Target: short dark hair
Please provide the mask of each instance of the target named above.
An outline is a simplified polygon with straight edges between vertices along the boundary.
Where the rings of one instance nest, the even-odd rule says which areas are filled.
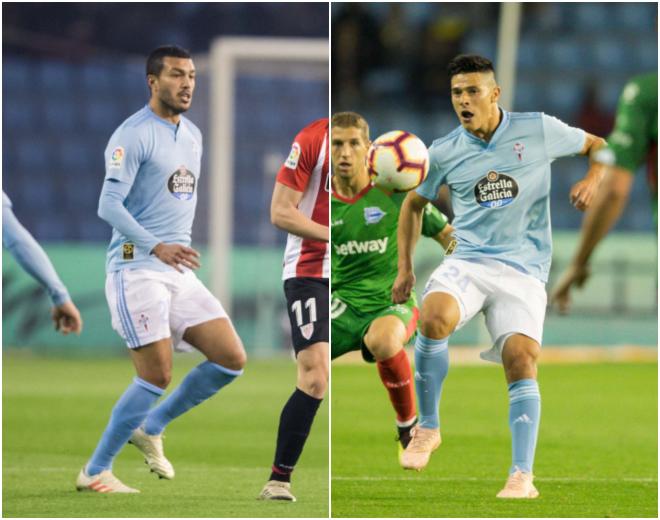
[[[146,63],[146,75],[152,75],[159,76],[164,66],[163,59],[166,57],[171,57],[191,59],[191,55],[187,50],[175,45],[165,45],[157,48],[152,51],[149,56]]]
[[[480,72],[495,72],[492,62],[487,58],[477,55],[467,55],[463,54],[457,56],[450,61],[447,67],[448,74],[452,77],[458,74]]]

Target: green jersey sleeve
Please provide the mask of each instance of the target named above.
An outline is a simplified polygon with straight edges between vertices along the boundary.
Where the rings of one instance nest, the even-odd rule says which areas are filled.
[[[427,237],[434,237],[444,229],[448,223],[447,217],[432,204],[428,203],[424,210],[422,224],[422,234]]]
[[[652,141],[657,143],[657,73],[635,77],[626,84],[619,99],[614,130],[608,138],[608,146],[613,154],[612,160],[614,165],[630,171],[634,173],[645,161]]]

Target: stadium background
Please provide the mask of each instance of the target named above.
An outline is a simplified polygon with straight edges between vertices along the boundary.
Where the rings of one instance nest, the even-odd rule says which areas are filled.
[[[111,228],[95,214],[104,174],[103,151],[112,132],[128,116],[144,106],[149,96],[143,72],[147,53],[158,45],[174,42],[192,51],[199,73],[194,100],[188,116],[201,128],[205,138],[198,208],[193,230],[193,246],[203,251],[201,279],[209,281],[216,263],[206,248],[216,223],[211,222],[211,191],[210,157],[217,152],[212,145],[211,68],[209,56],[212,40],[221,36],[328,39],[328,4],[213,4],[175,3],[137,6],[126,4],[3,4],[3,188],[13,201],[15,213],[46,250],[86,321],[82,337],[64,337],[51,333],[46,294],[3,252],[3,345],[47,353],[124,354],[121,340],[111,327],[104,295],[104,261]],[[328,56],[322,64],[303,64],[301,74],[252,69],[237,77],[235,88],[237,93],[232,130],[235,143],[233,168],[221,175],[233,175],[232,245],[227,251],[232,267],[226,283],[230,283],[231,314],[251,356],[289,352],[289,335],[280,278],[285,234],[270,225],[269,210],[274,177],[299,129],[328,112]]]
[[[364,115],[370,125],[372,139],[392,128],[415,132],[427,145],[459,125],[449,100],[449,80],[445,68],[450,59],[461,52],[481,54],[496,62],[500,3],[336,3],[332,5],[332,112],[351,109]],[[570,3],[523,3],[512,109],[518,111],[543,111],[604,138],[612,129],[617,101],[625,82],[636,74],[657,70],[657,3]],[[639,169],[625,213],[614,230],[596,251],[592,263],[593,274],[584,291],[575,291],[572,314],[561,318],[550,309],[546,321],[544,344],[561,346],[582,345],[600,346],[617,345],[657,346],[657,238],[645,168]],[[571,186],[585,174],[587,164],[583,157],[562,159],[553,164],[551,203],[554,249],[549,289],[572,255],[583,215],[570,205],[568,194]],[[437,245],[421,239],[416,253],[418,294],[438,261]],[[455,344],[481,344],[489,342],[484,328],[477,321],[455,334]]]

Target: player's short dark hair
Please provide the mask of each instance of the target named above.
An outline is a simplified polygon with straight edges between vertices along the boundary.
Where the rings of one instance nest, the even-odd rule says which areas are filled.
[[[452,77],[458,74],[480,72],[495,72],[492,62],[487,58],[477,55],[467,55],[463,54],[457,56],[450,61],[447,67],[448,74]]]
[[[170,57],[191,59],[191,55],[187,50],[175,45],[165,45],[157,48],[152,51],[149,56],[146,63],[146,75],[152,75],[159,76],[164,66],[163,59],[166,57]]]
[[[355,112],[338,112],[331,117],[331,127],[348,128],[354,127],[361,130],[366,143],[369,143],[369,127],[367,121],[359,114]]]

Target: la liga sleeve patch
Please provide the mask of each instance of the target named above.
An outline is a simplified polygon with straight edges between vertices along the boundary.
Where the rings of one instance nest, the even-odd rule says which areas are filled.
[[[110,156],[110,160],[107,166],[110,169],[120,169],[125,155],[125,151],[123,147],[119,146],[112,151]]]
[[[301,148],[298,142],[294,142],[291,149],[290,153],[284,164],[286,168],[292,169],[296,169],[298,165],[300,159],[301,153]]]

